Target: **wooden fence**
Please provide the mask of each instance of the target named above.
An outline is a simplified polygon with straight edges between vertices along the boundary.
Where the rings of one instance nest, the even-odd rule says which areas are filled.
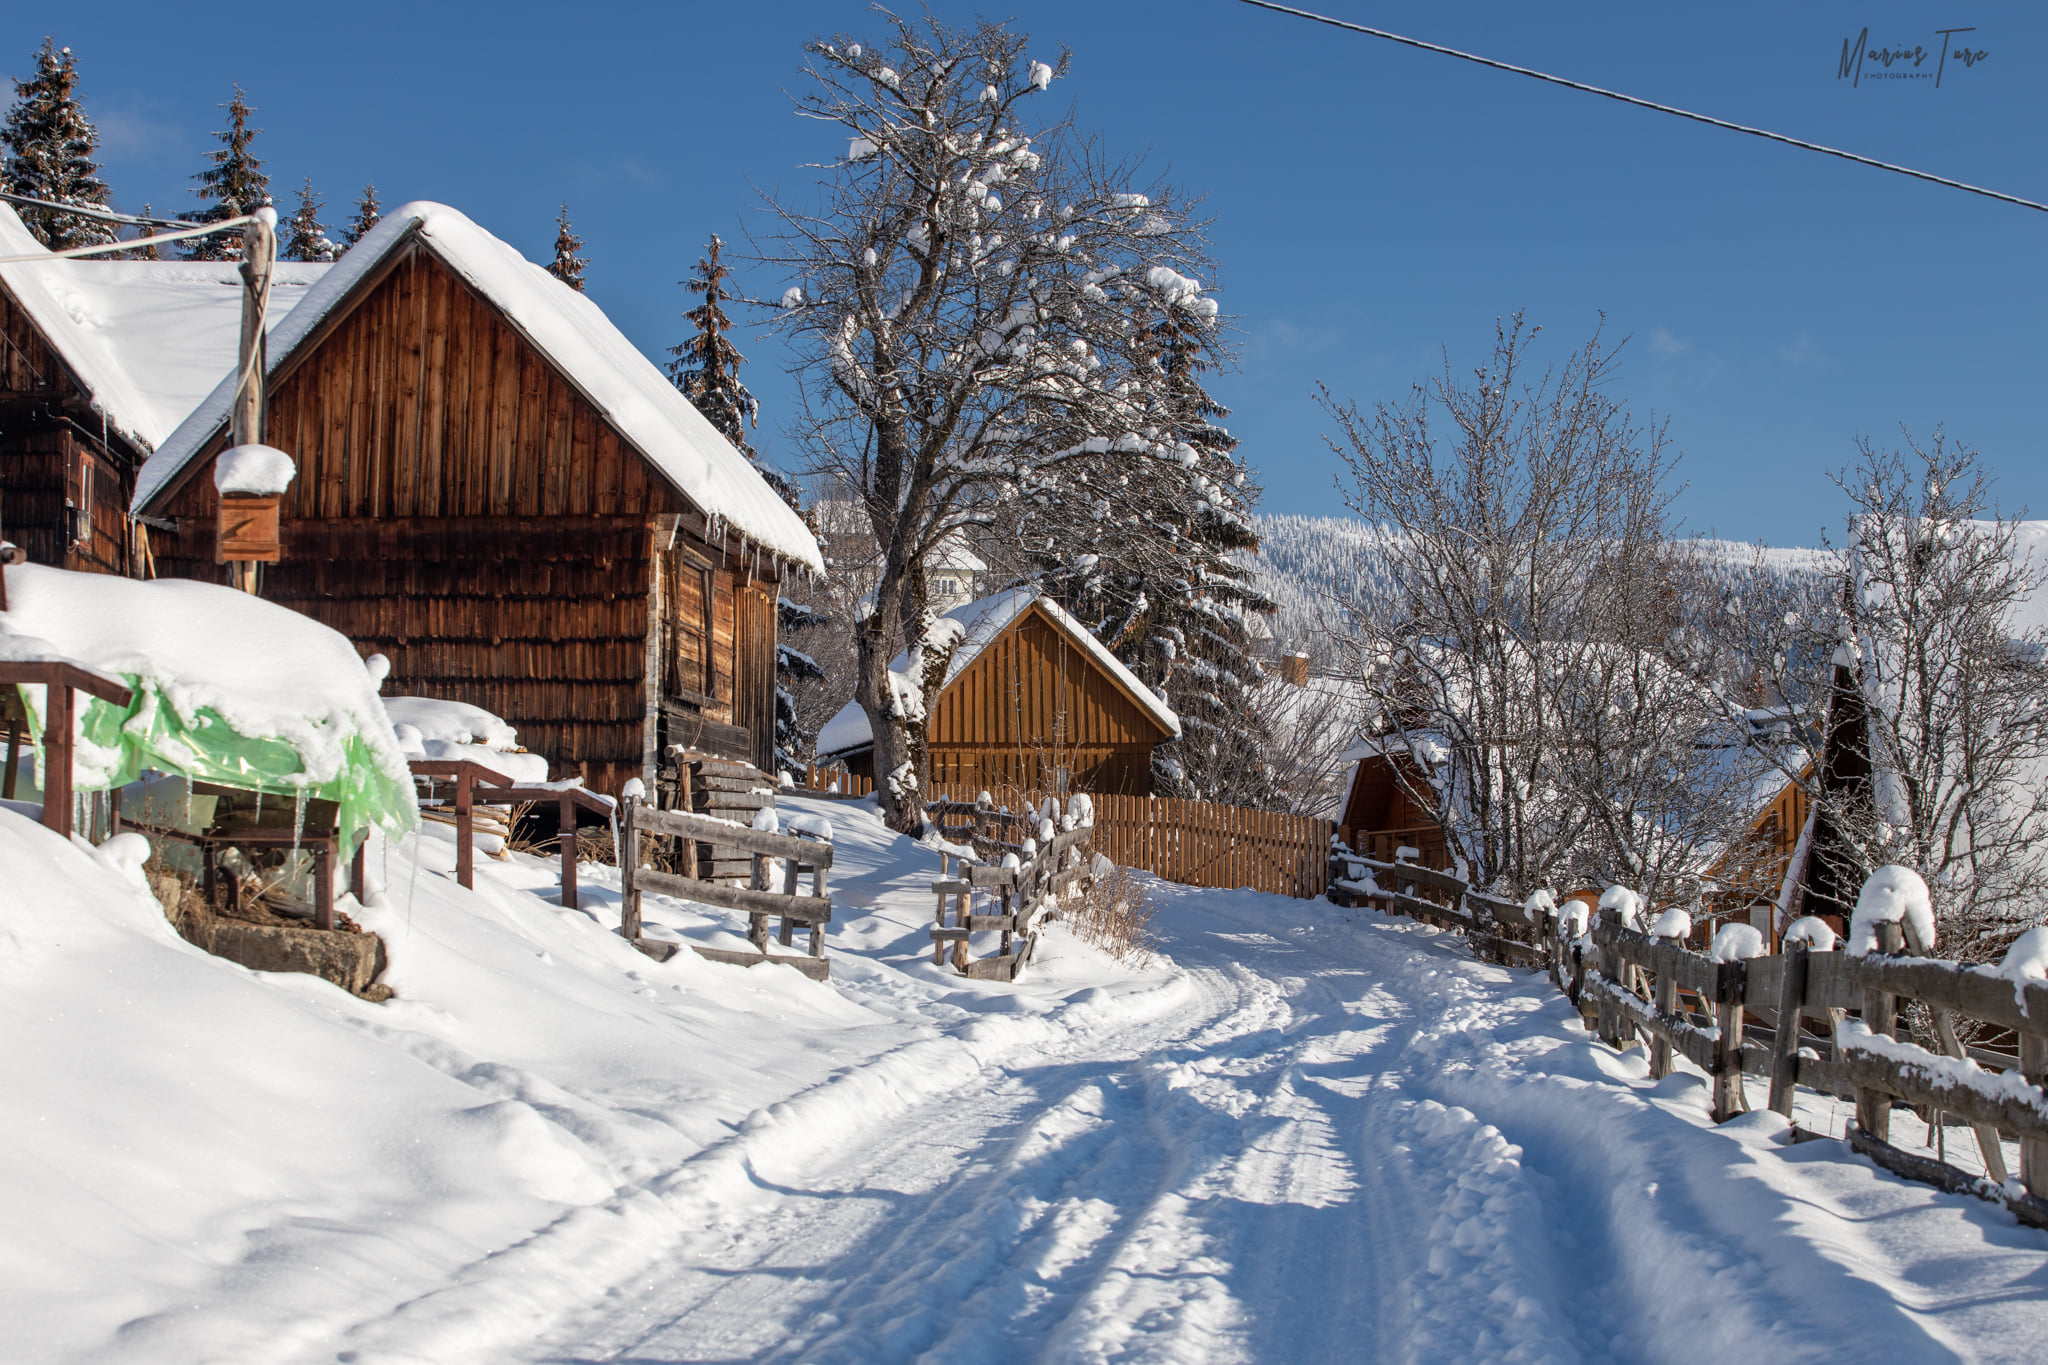
[[[873,792],[873,783],[871,779],[860,777],[841,767],[821,767],[816,764],[808,764],[802,776],[792,776],[795,789],[809,793],[850,798],[865,797]]]
[[[823,927],[832,920],[832,904],[827,891],[827,873],[833,861],[833,846],[828,842],[743,828],[725,821],[683,812],[660,810],[637,798],[626,800],[621,821],[622,935],[648,955],[665,962],[679,946],[642,937],[641,894],[646,891],[747,913],[751,952],[690,946],[708,960],[750,966],[765,962],[790,966],[819,981],[829,978],[829,965],[824,956]],[[648,836],[668,836],[686,844],[711,841],[746,852],[752,864],[751,886],[743,888],[642,867],[641,840]],[[768,935],[769,917],[781,919],[779,943],[790,947],[796,925],[809,926],[808,955],[771,953]],[[782,859],[784,882],[779,891],[769,887],[770,859]],[[801,876],[811,873],[811,895],[799,895]]]
[[[1621,1049],[1641,1035],[1649,1044],[1652,1077],[1668,1075],[1677,1056],[1689,1059],[1713,1080],[1712,1114],[1720,1122],[1749,1110],[1745,1076],[1768,1081],[1770,1108],[1791,1119],[1797,1086],[1854,1102],[1848,1145],[1902,1176],[2004,1203],[2021,1222],[2048,1227],[2048,983],[2016,983],[1985,968],[1909,954],[1901,925],[1880,925],[1877,953],[1816,952],[1795,941],[1781,954],[1728,962],[1628,928],[1613,909],[1590,924],[1590,946],[1555,912],[1478,894],[1450,874],[1351,856],[1337,888],[1351,899],[1465,932],[1482,955],[1548,970],[1606,1042]],[[1944,1114],[1960,1119],[1973,1130],[1989,1180],[1890,1143],[1892,1107],[1901,1101],[1924,1114],[1945,1157]],[[1958,1017],[1978,1021],[2017,1041],[2016,1052],[1963,1045],[1955,1023]],[[1918,1001],[1939,1053],[1899,1035],[1905,1005]],[[2016,1136],[2021,1148],[2021,1191],[2008,1186],[2000,1134]]]
[[[1010,840],[1011,833],[1028,838],[1029,815],[940,798],[926,807],[949,842],[975,847],[974,861],[961,855],[957,872],[950,865],[956,854],[941,852],[941,878],[931,885],[937,899],[932,935],[934,964],[942,963],[950,943],[955,969],[965,976],[1008,981],[1016,979],[1030,960],[1039,930],[1057,913],[1059,902],[1070,887],[1090,874],[1092,826],[1084,825],[1058,832],[1040,848],[1035,842],[1017,867],[994,862],[1006,853],[1024,854],[1022,839]],[[994,956],[974,960],[969,949],[975,932],[1000,935]]]
[[[1327,892],[1332,823],[1322,819],[1184,800],[1092,794],[1095,816],[1094,848],[1120,866],[1139,869],[1180,884],[1216,888],[1241,888],[1298,898],[1316,898]],[[1043,793],[991,792],[1001,805],[1020,811],[1043,801]],[[941,800],[972,806],[978,791],[943,787],[933,794]]]

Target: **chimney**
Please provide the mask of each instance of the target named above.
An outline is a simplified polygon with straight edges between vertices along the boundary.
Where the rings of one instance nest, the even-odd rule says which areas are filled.
[[[1305,688],[1308,684],[1309,674],[1309,655],[1304,652],[1283,652],[1280,656],[1280,673],[1283,680],[1292,686]]]

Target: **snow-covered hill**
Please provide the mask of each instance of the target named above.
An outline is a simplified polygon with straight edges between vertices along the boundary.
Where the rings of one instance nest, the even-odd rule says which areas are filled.
[[[616,880],[587,867],[587,910],[556,905],[546,862],[482,860],[474,893],[452,884],[448,842],[414,837],[372,859],[388,890],[364,918],[389,941],[397,1000],[373,1006],[307,976],[252,974],[176,939],[133,874],[0,808],[0,1313],[9,1361],[432,1362],[751,1359],[788,1361],[1502,1359],[2033,1359],[2042,1338],[2048,1238],[1980,1202],[1894,1179],[1829,1142],[1782,1148],[1768,1113],[1712,1128],[1696,1072],[1649,1083],[1642,1057],[1600,1047],[1543,978],[1474,962],[1460,938],[1324,902],[1156,885],[1165,955],[1134,973],[1054,931],[1021,983],[972,982],[930,962],[932,854],[884,832],[873,805],[792,799],[835,825],[833,981],[711,964],[687,953],[657,965],[616,938]],[[650,933],[736,947],[737,916],[649,897]]]
[[[1279,604],[1270,626],[1283,649],[1305,649],[1322,662],[1330,662],[1326,637],[1331,629],[1341,630],[1352,603],[1391,604],[1394,596],[1383,531],[1357,518],[1261,514],[1251,518],[1261,540],[1259,552],[1245,557],[1257,586]],[[1707,564],[1718,567],[1726,578],[1755,564],[1786,577],[1818,577],[1828,571],[1834,559],[1830,552],[1803,548],[1765,548],[1731,541],[1697,540]]]

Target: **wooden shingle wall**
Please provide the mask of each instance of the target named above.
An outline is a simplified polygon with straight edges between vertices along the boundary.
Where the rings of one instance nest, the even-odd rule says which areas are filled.
[[[0,537],[20,545],[32,562],[80,571],[122,573],[128,570],[130,539],[125,512],[133,485],[133,459],[117,442],[111,452],[96,435],[103,427],[88,398],[30,319],[0,287]],[[89,534],[74,534],[86,528],[70,515],[74,506],[89,509]]]

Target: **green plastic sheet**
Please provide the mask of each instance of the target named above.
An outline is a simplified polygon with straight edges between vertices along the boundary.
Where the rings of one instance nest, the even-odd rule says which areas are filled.
[[[360,733],[342,736],[340,770],[324,782],[309,778],[301,753],[286,741],[242,735],[212,708],[200,707],[188,723],[150,686],[131,675],[122,675],[135,694],[126,708],[81,695],[80,740],[74,762],[78,790],[104,790],[134,782],[146,768],[181,775],[193,780],[286,797],[336,801],[344,856],[351,853],[361,832],[374,824],[395,838],[419,824],[416,795],[409,777],[400,783],[384,771]],[[38,780],[47,752],[41,749],[43,717],[33,698],[42,688],[24,684],[19,689],[38,748]]]

